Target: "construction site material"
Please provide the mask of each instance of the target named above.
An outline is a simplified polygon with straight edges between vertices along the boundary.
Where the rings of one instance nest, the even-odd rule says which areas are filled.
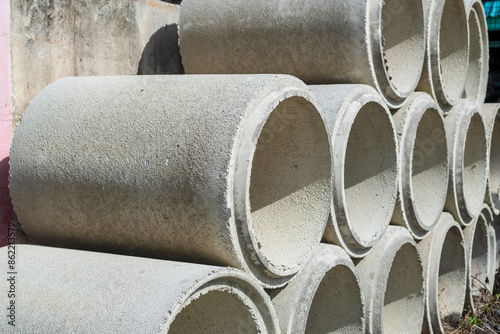
[[[481,297],[481,289],[486,289],[492,292],[495,273],[491,271],[494,266],[495,260],[496,244],[496,240],[491,238],[492,232],[490,228],[491,221],[487,221],[487,214],[481,213],[473,222],[463,230],[466,250],[467,266],[467,287],[466,292],[465,307],[469,307],[475,313],[475,307],[474,297]],[[494,241],[495,245],[490,244]]]
[[[10,190],[15,210],[24,230],[33,241],[54,245],[236,267],[250,272],[267,287],[282,286],[299,270],[321,238],[327,221],[331,199],[331,162],[328,135],[316,104],[307,87],[298,79],[284,75],[202,76],[81,77],[64,79],[50,85],[32,101],[17,129],[12,145]]]
[[[437,109],[435,102],[428,94],[419,92],[412,95],[404,106],[393,115],[398,136],[399,156],[399,185],[398,198],[391,223],[408,228],[414,238],[420,240],[437,224],[445,203],[448,186],[448,152],[443,117]]]
[[[485,202],[489,204],[494,214],[496,215],[500,214],[500,113],[499,115],[500,104],[486,103],[483,107],[482,112],[485,123],[487,134],[489,172],[488,177],[487,189],[485,198]]]
[[[365,298],[366,328],[365,333],[420,333],[424,312],[424,281],[422,263],[417,246],[407,229],[397,226],[389,226],[382,239],[365,258],[357,261],[356,268],[360,276]]]
[[[418,245],[424,266],[426,310],[424,324],[424,332],[445,333],[443,327],[443,321],[458,321],[462,314],[465,300],[467,280],[466,257],[463,234],[459,224],[455,222],[452,215],[446,212],[441,215],[440,220],[437,225]]]
[[[478,112],[476,104],[469,100],[461,100],[450,112],[445,119],[445,124],[449,155],[449,184],[445,210],[453,214],[456,221],[464,226],[469,225],[480,213],[484,199],[488,177],[487,140],[485,127],[482,115]]]
[[[466,8],[468,15],[469,39],[469,59],[468,70],[465,85],[464,97],[475,101],[479,110],[481,110],[485,99],[488,80],[489,62],[487,21],[483,5],[480,0],[465,0]]]
[[[397,139],[391,114],[375,90],[367,85],[318,85],[309,87],[320,104],[332,147],[332,160],[333,192],[331,210],[331,218],[327,225],[323,241],[343,247],[351,257],[364,257],[382,236],[390,222],[397,196]]]
[[[416,90],[426,92],[432,96],[436,101],[439,109],[445,114],[449,112],[453,106],[459,102],[463,95],[469,62],[469,42],[468,17],[465,7],[464,0],[423,0],[426,23],[426,56],[421,78]]]
[[[263,0],[253,1],[237,0],[229,2],[222,0],[184,0],[182,4],[179,25],[180,46],[183,65],[186,73],[285,73],[294,75],[310,84],[367,84],[375,87],[389,106],[393,108],[399,107],[414,90],[419,80],[425,55],[424,16],[422,0],[401,1],[397,0],[375,1],[357,0],[345,1],[303,1],[299,0],[267,1]]]
[[[8,307],[16,313],[15,330],[19,333],[177,333],[279,333],[277,318],[269,297],[258,283],[240,271],[235,269],[107,254],[28,245],[16,245],[16,261],[20,273],[1,280],[2,291],[14,290],[15,298],[9,298],[7,293],[3,293],[0,298],[2,305],[7,306],[7,315],[11,312]],[[12,328],[7,321],[1,321],[0,328],[1,333],[10,333]],[[0,257],[7,259],[9,249],[4,246],[0,251]]]
[[[320,244],[314,252],[314,256],[310,260],[291,282],[286,287],[271,291],[271,298],[277,312],[282,333],[332,333],[336,332],[357,334],[365,332],[364,300],[358,275],[352,261],[344,250],[334,245]]]

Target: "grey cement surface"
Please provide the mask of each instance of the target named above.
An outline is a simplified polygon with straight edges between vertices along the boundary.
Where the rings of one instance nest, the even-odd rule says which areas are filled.
[[[487,187],[486,191],[485,202],[489,204],[494,214],[498,215],[500,212],[500,117],[499,112],[500,104],[486,103],[482,109],[482,113],[485,123],[488,139],[487,143],[488,145],[488,157],[489,171]]]
[[[252,273],[268,286],[282,285],[296,273],[321,239],[327,220],[331,198],[331,164],[329,143],[323,120],[307,87],[297,78],[279,75],[227,76],[156,76],[67,78],[50,85],[32,101],[16,131],[11,150],[10,191],[17,216],[26,234],[37,243],[237,267]]]

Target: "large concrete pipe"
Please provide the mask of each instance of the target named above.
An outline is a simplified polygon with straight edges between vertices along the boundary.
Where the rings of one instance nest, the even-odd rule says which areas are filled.
[[[366,257],[358,261],[356,268],[360,276],[363,290],[365,296],[366,322],[366,333],[420,333],[424,314],[424,282],[422,262],[415,242],[406,228],[390,225],[383,237]]]
[[[310,334],[321,333],[347,333],[357,334],[365,331],[364,299],[358,275],[352,261],[343,249],[334,245],[320,244],[314,252],[313,257],[286,287],[270,291],[271,298],[277,312],[282,333],[306,333]]]
[[[466,291],[467,277],[465,249],[463,235],[462,231],[458,223],[454,221],[453,216],[448,213],[443,213],[437,225],[418,245],[424,263],[425,285],[426,312],[424,324],[424,332],[432,331],[435,333],[445,333],[443,327],[443,321],[458,321],[462,315],[464,304]]]
[[[475,303],[474,299],[481,296],[481,289],[492,291],[494,276],[494,272],[490,271],[495,260],[496,244],[493,250],[490,225],[491,222],[487,221],[487,216],[480,214],[473,222],[463,230],[466,250],[467,268],[467,284],[465,306],[470,308],[475,314]]]
[[[364,257],[381,237],[390,222],[397,196],[397,139],[391,114],[375,90],[367,85],[319,85],[310,87],[321,107],[332,146],[332,163],[333,191],[331,211],[331,218],[327,224],[324,241],[342,246],[353,257]]]
[[[409,99],[406,104],[393,115],[398,136],[399,156],[399,187],[398,198],[391,223],[408,228],[415,239],[421,240],[437,223],[445,203],[448,184],[448,153],[443,117],[437,109],[434,101],[427,93],[414,93]]]
[[[231,266],[248,270],[269,287],[282,285],[297,272],[321,239],[328,217],[331,192],[331,162],[328,135],[314,99],[305,85],[296,78],[280,75],[91,77],[68,78],[48,86],[28,107],[14,137],[11,153],[11,194],[18,218],[30,238],[48,244]]]
[[[467,14],[465,7],[464,0],[423,0],[426,23],[426,56],[421,78],[416,90],[428,92],[436,101],[439,109],[446,114],[463,96],[469,61],[469,38]]]
[[[469,225],[480,213],[484,199],[488,174],[486,131],[482,115],[478,111],[475,103],[469,100],[461,100],[450,112],[445,119],[445,124],[449,155],[449,181],[448,192],[445,206],[445,210],[453,214],[457,222],[464,226]]]
[[[486,284],[487,288],[492,292],[494,287],[495,281],[496,272],[497,254],[497,245],[496,232],[494,226],[494,219],[495,217],[489,205],[485,203],[483,206],[481,213],[482,218],[486,223],[487,227],[488,249],[489,258],[488,261],[489,264],[488,269],[488,281]]]
[[[465,85],[464,97],[475,101],[480,111],[481,110],[485,99],[488,81],[489,61],[489,52],[488,35],[486,17],[483,5],[480,0],[464,0],[466,4],[466,8],[468,15],[469,38],[470,44],[468,70]]]
[[[483,117],[485,121],[486,128],[488,139],[487,141],[488,145],[488,156],[489,170],[487,188],[485,202],[489,204],[494,214],[496,215],[500,214],[500,112],[499,114],[500,104],[484,104],[482,111]]]
[[[367,84],[376,88],[390,107],[399,107],[414,90],[419,80],[425,55],[425,30],[422,0],[354,0],[346,1],[258,0],[251,1],[241,0],[226,1],[222,0],[183,0],[181,10],[179,28],[181,56],[186,73],[285,73],[295,75],[309,84]]]
[[[0,332],[9,333],[15,327],[17,333],[87,333],[91,334],[110,333],[167,333],[171,334],[200,333],[279,333],[279,326],[275,312],[270,300],[260,285],[242,272],[235,269],[107,254],[30,245],[15,245],[14,266],[0,284],[3,292],[0,297],[1,305],[7,308],[7,320],[13,321],[14,327],[4,320],[0,322]],[[5,260],[11,255],[11,248],[3,247],[0,251],[0,256]]]

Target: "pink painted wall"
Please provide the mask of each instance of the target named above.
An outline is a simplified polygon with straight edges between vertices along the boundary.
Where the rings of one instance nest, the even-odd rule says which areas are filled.
[[[0,247],[7,244],[7,223],[13,220],[13,211],[9,194],[8,185],[8,160],[12,134],[11,96],[11,75],[10,71],[11,67],[10,48],[10,0],[0,0]]]

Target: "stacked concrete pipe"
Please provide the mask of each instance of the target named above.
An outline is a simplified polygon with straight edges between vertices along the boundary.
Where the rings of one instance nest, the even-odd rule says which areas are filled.
[[[63,79],[46,87],[31,103],[17,129],[11,150],[10,190],[15,210],[24,230],[34,241],[46,244],[237,267],[251,273],[267,287],[281,286],[297,273],[321,239],[327,220],[331,198],[331,162],[328,136],[318,106],[307,87],[298,79],[283,75],[248,75],[240,76],[84,77]]]
[[[487,212],[483,212],[468,226],[463,231],[466,250],[467,264],[467,284],[465,306],[471,309],[475,314],[475,303],[474,298],[481,296],[481,289],[492,291],[495,273],[491,270],[494,268],[496,247],[496,239],[492,237],[492,232],[490,228],[491,222]],[[482,210],[489,210],[486,205]]]
[[[492,104],[486,103],[483,107],[482,111],[487,131],[488,141],[488,156],[489,170],[487,188],[485,199],[485,202],[489,204],[494,214],[496,215],[500,214],[500,114],[499,112],[500,104]]]
[[[423,325],[423,332],[445,333],[443,326],[443,321],[455,321],[459,320],[462,314],[466,292],[467,278],[466,253],[463,242],[464,238],[460,226],[449,213],[443,213],[438,224],[418,245],[424,266],[425,288],[425,302],[426,308],[425,317]]]
[[[230,2],[222,0],[183,0],[181,9],[179,29],[181,56],[186,73],[285,73],[294,75],[310,84],[367,84],[376,88],[390,108],[400,107],[415,89],[420,77],[425,54],[424,17],[422,0],[401,1],[397,0],[304,1],[298,0],[273,1],[261,0],[256,1],[234,0]]]
[[[467,75],[465,85],[464,97],[475,101],[480,111],[484,103],[487,88],[489,64],[488,39],[487,23],[484,8],[480,0],[465,0],[466,8],[468,15],[469,39],[470,50],[469,51],[469,62]]]
[[[404,106],[393,115],[398,136],[399,156],[399,187],[397,204],[392,217],[392,223],[408,228],[414,238],[420,240],[436,225],[443,210],[446,198],[448,186],[448,153],[443,116],[437,109],[435,102],[428,94],[419,92],[412,95]]]
[[[421,78],[416,90],[427,92],[435,99],[439,109],[446,115],[453,106],[459,102],[463,95],[467,74],[469,59],[469,36],[467,15],[464,0],[423,0],[426,23],[426,56]]]
[[[478,111],[475,103],[469,100],[461,100],[450,112],[445,119],[445,124],[449,155],[449,184],[447,197],[445,205],[445,210],[453,214],[455,220],[463,226],[469,225],[480,213],[484,199],[488,175],[487,150],[487,137],[483,117]]]
[[[326,227],[324,241],[342,246],[351,256],[357,258],[365,256],[381,237],[389,224],[396,200],[397,192],[397,139],[391,114],[375,90],[367,85],[318,85],[309,87],[320,104],[332,147],[332,189],[333,193],[330,219]]]
[[[345,251],[339,247],[332,245],[322,244],[314,251],[314,255],[299,273],[286,287],[270,291],[271,298],[277,312],[282,333],[332,333],[336,332],[357,334],[365,332],[365,322],[364,299],[358,275],[353,263]]]
[[[15,330],[20,333],[179,333],[280,333],[276,314],[269,298],[259,284],[244,273],[235,269],[82,251],[53,248],[30,245],[16,245],[16,256],[19,267],[18,281],[1,279],[2,291],[8,291],[12,283],[15,287],[15,307],[18,311]],[[11,333],[12,327],[5,321],[1,321],[0,328],[1,333]],[[6,292],[0,298],[3,306],[11,305]],[[7,247],[0,248],[0,257],[7,258]]]
[[[360,276],[363,290],[365,297],[366,329],[365,333],[421,333],[425,305],[424,290],[423,264],[416,244],[407,229],[397,226],[390,226],[380,241],[366,257],[358,261],[356,268]]]
[[[485,203],[481,212],[481,217],[486,223],[487,228],[488,246],[488,253],[490,257],[488,261],[489,265],[488,272],[488,281],[486,284],[488,290],[493,292],[494,287],[495,283],[496,269],[496,265],[498,258],[496,232],[494,226],[494,222],[495,216],[492,211],[489,205]]]

